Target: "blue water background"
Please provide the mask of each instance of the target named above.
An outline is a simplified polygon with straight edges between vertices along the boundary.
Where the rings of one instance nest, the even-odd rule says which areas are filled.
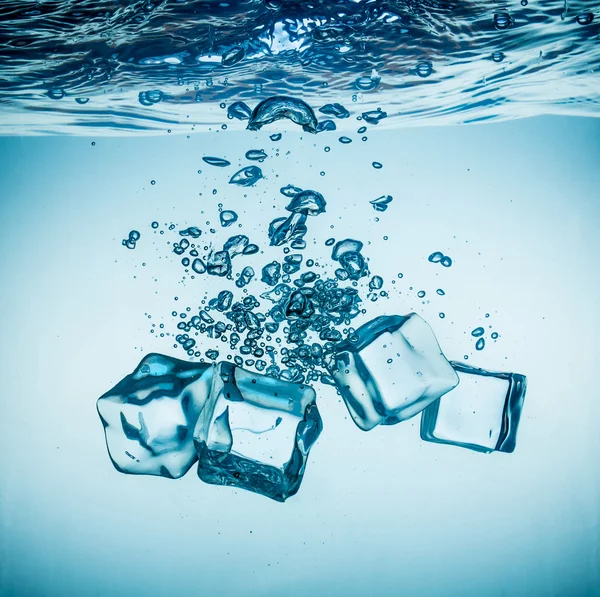
[[[256,133],[217,130],[204,134],[153,137],[16,137],[0,139],[1,326],[0,507],[0,594],[4,597],[164,597],[172,595],[343,596],[599,596],[599,481],[597,470],[599,405],[597,379],[600,282],[597,271],[600,173],[600,126],[596,119],[543,117],[498,124],[370,131],[368,141],[341,145],[336,137],[285,132],[276,152],[267,130]],[[363,238],[371,269],[396,284],[389,300],[368,304],[369,314],[419,312],[432,326],[447,356],[487,368],[526,373],[529,387],[515,453],[486,455],[420,441],[418,419],[365,433],[356,428],[332,388],[318,390],[325,431],[313,449],[300,493],[283,505],[247,492],[202,484],[193,471],[179,481],[119,475],[108,459],[94,402],[151,350],[182,356],[170,341],[149,334],[151,321],[168,321],[175,304],[191,306],[201,293],[192,283],[180,284],[181,265],[149,225],[154,220],[183,227],[218,219],[217,203],[238,211],[245,235],[266,246],[266,225],[285,204],[278,187],[289,183],[320,190],[328,200],[328,211],[311,222],[306,253],[326,260],[325,238],[349,236]],[[223,170],[204,166],[202,155],[225,156],[236,164],[253,146],[266,148],[265,179],[250,190],[227,185]],[[470,331],[479,325],[492,325],[501,337],[477,353]],[[440,268],[426,259],[436,249],[453,256],[452,268]],[[376,213],[368,201],[384,193],[395,197],[386,213]],[[120,244],[132,228],[143,235],[133,252]],[[203,278],[199,283],[217,289],[219,280]]]

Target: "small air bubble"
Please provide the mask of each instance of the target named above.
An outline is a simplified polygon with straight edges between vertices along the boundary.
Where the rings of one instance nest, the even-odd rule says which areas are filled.
[[[588,25],[592,23],[594,18],[594,17],[593,13],[589,12],[590,13],[584,13],[576,17],[576,22],[580,25]]]
[[[494,16],[494,24],[496,29],[503,30],[509,28],[512,24],[512,20],[510,16],[506,13],[496,13]]]

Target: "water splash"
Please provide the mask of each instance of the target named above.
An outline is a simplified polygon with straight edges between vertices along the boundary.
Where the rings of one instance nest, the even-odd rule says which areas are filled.
[[[454,2],[361,0],[344,3],[300,3],[296,1],[215,3],[201,1],[134,3],[94,0],[44,2],[5,0],[0,7],[0,99],[0,130],[4,133],[100,133],[162,132],[180,125],[188,133],[190,122],[199,127],[250,120],[252,107],[273,96],[284,96],[304,100],[313,110],[336,118],[337,128],[351,128],[354,118],[384,107],[388,116],[378,126],[399,126],[404,123],[437,124],[496,120],[548,113],[599,115],[600,21],[595,7],[584,1],[545,0],[536,3],[465,1]]]

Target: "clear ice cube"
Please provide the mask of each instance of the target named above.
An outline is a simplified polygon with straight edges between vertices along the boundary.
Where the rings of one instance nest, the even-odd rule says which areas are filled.
[[[459,375],[460,382],[457,388],[446,394],[423,411],[421,423],[421,436],[423,440],[437,443],[454,445],[482,452],[500,451],[510,453],[514,451],[516,443],[516,435],[526,390],[526,376],[519,374],[494,372],[469,366],[459,362],[450,362]]]
[[[213,484],[234,486],[258,493],[282,502],[298,491],[305,469],[309,451],[321,432],[322,423],[316,404],[314,390],[309,386],[291,383],[244,370],[229,363],[223,362],[218,365],[214,375],[211,394],[198,420],[194,433],[194,439],[199,458],[198,473],[201,480]]]
[[[190,363],[158,354],[151,354],[144,357],[134,372],[123,379],[111,390],[97,400],[97,409],[104,426],[107,446],[111,460],[118,471],[131,474],[157,475],[172,478],[179,478],[187,472],[197,459],[193,443],[193,431],[201,410],[210,393],[212,382],[213,368],[206,364]]]
[[[458,384],[458,376],[443,354],[429,325],[414,312],[406,316],[382,316],[374,319],[359,328],[353,337],[338,344],[330,365],[330,373],[357,426],[367,432],[379,424],[390,425],[411,418]]]

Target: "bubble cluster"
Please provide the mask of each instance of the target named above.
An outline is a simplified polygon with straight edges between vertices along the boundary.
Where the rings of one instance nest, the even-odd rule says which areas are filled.
[[[429,255],[428,261],[434,263],[439,263],[445,267],[450,267],[452,264],[452,259],[448,256],[445,255],[441,252],[437,251]]]
[[[327,213],[327,200],[319,191],[283,181],[277,202],[280,211],[268,226],[259,226],[260,236],[251,240],[249,234],[226,232],[234,223],[243,228],[237,213],[217,203],[219,228],[206,221],[203,226],[192,225],[182,228],[173,223],[164,225],[166,230],[158,230],[160,224],[154,220],[151,225],[156,234],[171,233],[177,237],[166,242],[183,268],[182,284],[204,278],[205,282],[194,282],[198,303],[171,311],[178,331],[174,334],[158,330],[161,337],[175,338],[175,344],[191,358],[212,360],[227,358],[239,366],[251,368],[282,380],[300,383],[333,383],[328,373],[331,357],[340,341],[352,342],[355,335],[354,319],[367,314],[369,304],[389,298],[384,278],[371,270],[369,257],[365,253],[365,242],[356,238],[332,237],[322,241],[330,253],[310,253],[318,243],[308,234],[313,219]],[[414,285],[405,294],[420,308],[426,310],[446,291]],[[224,181],[248,188],[262,177],[262,171],[256,164],[242,168]],[[382,195],[369,201],[376,213],[385,211],[393,200],[392,195]],[[439,251],[429,254],[428,261],[450,268],[453,259]],[[477,352],[483,350],[486,344],[484,327],[471,330]],[[375,124],[387,116],[378,109],[363,113],[358,119]],[[224,168],[232,163],[225,158],[205,156],[202,160],[210,165]],[[244,154],[247,159],[262,161],[268,156],[263,149],[248,149]],[[122,243],[132,249],[140,236],[134,229]],[[346,118],[341,105],[322,108],[340,118]],[[402,295],[398,281],[405,277],[401,272],[390,283],[390,289]],[[446,312],[432,305],[439,319],[446,319]],[[209,275],[216,283],[218,290],[206,282]],[[268,114],[257,114],[266,122]],[[297,121],[301,117],[291,112]],[[497,341],[498,333],[490,337]]]
[[[122,245],[131,250],[135,249],[137,241],[139,240],[141,236],[139,231],[135,230],[131,230],[128,235],[128,238],[122,240]]]

